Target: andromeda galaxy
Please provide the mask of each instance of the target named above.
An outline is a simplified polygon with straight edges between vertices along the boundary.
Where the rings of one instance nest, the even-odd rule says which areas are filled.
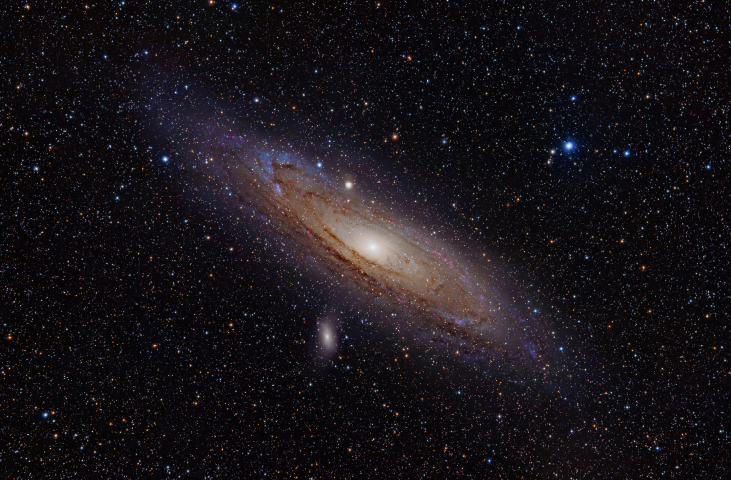
[[[181,149],[185,164],[205,183],[203,188],[220,196],[230,208],[253,212],[253,217],[262,219],[281,237],[291,239],[302,259],[316,263],[333,284],[358,290],[364,309],[396,312],[381,316],[410,331],[414,340],[458,353],[465,358],[490,363],[496,360],[545,368],[548,337],[526,304],[505,279],[496,263],[452,227],[442,225],[437,228],[416,213],[404,214],[398,203],[362,185],[343,165],[326,171],[320,162],[287,149],[281,145],[242,134],[199,134],[194,141],[187,135]]]

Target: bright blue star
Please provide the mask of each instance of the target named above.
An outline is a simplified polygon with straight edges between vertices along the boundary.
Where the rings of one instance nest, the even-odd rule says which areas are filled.
[[[47,418],[49,416],[48,412],[43,412],[42,415],[43,418]]]
[[[566,142],[565,145],[565,149],[570,151],[571,150],[575,147],[574,146],[573,142]]]
[[[629,150],[625,150],[624,152],[624,156],[626,157],[630,155],[630,151]]]
[[[706,167],[707,170],[710,170],[711,168],[711,164],[708,164]]]
[[[168,156],[163,156],[162,159],[163,162],[166,163],[169,161],[169,160]]]
[[[571,97],[571,99],[572,101],[576,101],[577,97],[575,95]]]

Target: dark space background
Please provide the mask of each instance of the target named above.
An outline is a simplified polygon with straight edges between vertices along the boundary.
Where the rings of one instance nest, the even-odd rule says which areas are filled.
[[[284,2],[10,2],[3,8],[1,45],[0,275],[2,346],[0,352],[0,471],[8,478],[725,478],[731,476],[729,328],[729,52],[728,7],[721,2],[690,2],[673,8],[656,2]],[[403,198],[427,198],[424,208],[468,235],[500,260],[520,290],[541,307],[543,322],[571,342],[562,346],[587,373],[576,405],[557,393],[511,383],[510,372],[482,372],[457,357],[430,353],[363,320],[358,305],[334,299],[327,281],[294,274],[274,236],[233,220],[207,196],[185,193],[190,177],[160,159],[176,153],[154,123],[156,104],[215,109],[257,135],[303,146],[302,155],[346,153],[357,162],[381,164],[399,174]],[[340,345],[336,356],[325,360],[311,353],[316,321],[329,311],[339,317]]]

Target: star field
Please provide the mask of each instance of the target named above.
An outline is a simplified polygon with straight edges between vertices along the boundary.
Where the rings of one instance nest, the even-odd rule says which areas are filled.
[[[729,355],[729,111],[728,11],[719,3],[698,1],[675,6],[647,2],[550,4],[498,2],[261,2],[127,0],[106,2],[10,3],[3,14],[1,130],[2,134],[0,278],[1,386],[0,468],[10,478],[678,478],[727,478],[730,474]],[[223,183],[211,189],[197,166],[220,162],[198,142],[204,121],[173,133],[163,125],[190,117],[247,133],[302,158],[374,207],[431,225],[423,236],[465,238],[485,251],[485,265],[500,271],[521,301],[510,328],[521,328],[520,316],[535,316],[551,338],[552,358],[544,367],[477,362],[464,350],[414,335],[403,312],[364,295],[343,295],[341,271],[317,275],[315,263],[260,210],[226,206],[237,191]],[[362,250],[374,257],[389,246],[372,240]],[[560,370],[555,383],[540,382],[545,370]]]

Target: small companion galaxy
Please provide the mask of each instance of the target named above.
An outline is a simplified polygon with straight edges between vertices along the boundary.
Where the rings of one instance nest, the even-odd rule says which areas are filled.
[[[645,3],[511,4],[503,2],[360,3],[152,2],[129,0],[98,3],[12,4],[5,15],[2,179],[2,331],[3,429],[0,463],[9,478],[215,478],[718,479],[730,476],[728,312],[729,185],[727,11],[720,5],[700,1],[675,7]]]

